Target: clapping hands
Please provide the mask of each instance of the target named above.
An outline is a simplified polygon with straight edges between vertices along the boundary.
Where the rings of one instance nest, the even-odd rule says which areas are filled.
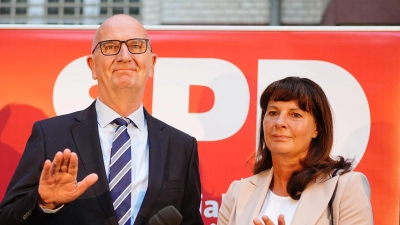
[[[264,215],[263,217],[262,215],[262,218],[263,222],[258,219],[254,219],[253,221],[254,225],[275,225],[270,219],[269,217]],[[278,218],[278,224],[276,225],[285,225],[284,216],[282,213]]]

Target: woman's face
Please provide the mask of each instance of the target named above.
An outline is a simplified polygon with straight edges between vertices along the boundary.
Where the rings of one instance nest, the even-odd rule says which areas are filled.
[[[312,139],[318,136],[317,127],[314,118],[311,114],[300,109],[297,102],[292,100],[287,102],[281,101],[269,101],[263,121],[264,138],[267,146],[273,155],[283,155],[298,158],[304,158],[306,155]]]

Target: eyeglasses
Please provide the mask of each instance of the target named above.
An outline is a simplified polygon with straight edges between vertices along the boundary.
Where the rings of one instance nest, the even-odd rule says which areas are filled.
[[[149,42],[149,39],[139,38],[135,38],[133,39],[129,39],[125,41],[115,40],[107,40],[98,42],[92,51],[92,55],[98,46],[99,46],[102,54],[106,56],[108,56],[117,55],[120,51],[121,47],[124,42],[127,47],[128,51],[132,54],[141,54],[146,52],[147,50],[147,46]]]

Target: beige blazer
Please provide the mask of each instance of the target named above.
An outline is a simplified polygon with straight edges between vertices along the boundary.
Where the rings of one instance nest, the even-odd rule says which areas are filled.
[[[336,183],[338,183],[336,194],[333,204],[333,212],[335,225],[368,225],[373,224],[373,216],[370,201],[370,188],[368,180],[362,173],[356,172],[349,172],[343,175],[336,176],[325,181],[321,181],[315,182],[306,187],[302,194],[292,220],[291,225],[329,225],[329,214],[328,203],[334,191]],[[220,209],[217,225],[253,225],[253,219],[258,217],[268,190],[272,179],[273,169],[271,169],[255,175],[232,183],[223,199]],[[278,221],[274,221],[276,225]]]

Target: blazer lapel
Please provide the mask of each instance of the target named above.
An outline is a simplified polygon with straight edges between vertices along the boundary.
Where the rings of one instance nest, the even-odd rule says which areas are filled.
[[[105,172],[101,147],[98,133],[97,118],[97,114],[95,108],[95,101],[88,108],[84,110],[75,117],[78,122],[72,126],[72,134],[75,141],[80,162],[79,165],[79,170],[85,170],[86,174],[96,173],[98,176],[98,181],[91,187],[93,190],[100,204],[110,223],[113,224],[118,225],[115,215],[111,198],[108,181]]]
[[[237,224],[241,224],[245,225],[249,224],[253,224],[253,219],[258,217],[266,196],[268,190],[273,176],[273,170],[272,167],[269,171],[263,172],[257,175],[252,177],[246,182],[242,181],[242,185],[240,187],[237,203],[236,214],[236,218]]]
[[[168,148],[169,136],[162,132],[163,126],[158,120],[153,117],[144,109],[144,112],[147,123],[148,130],[149,150],[149,171],[148,186],[142,205],[140,209],[136,220],[134,224],[141,224],[144,219],[148,215],[149,211],[154,203],[162,186],[165,163],[166,161]]]
[[[295,213],[293,217],[291,225],[296,225],[315,224],[327,208],[328,203],[333,193],[335,187],[338,180],[339,176],[336,176],[326,181],[320,183],[316,182],[307,187],[303,192],[301,196]],[[309,212],[312,211],[312,213]]]

